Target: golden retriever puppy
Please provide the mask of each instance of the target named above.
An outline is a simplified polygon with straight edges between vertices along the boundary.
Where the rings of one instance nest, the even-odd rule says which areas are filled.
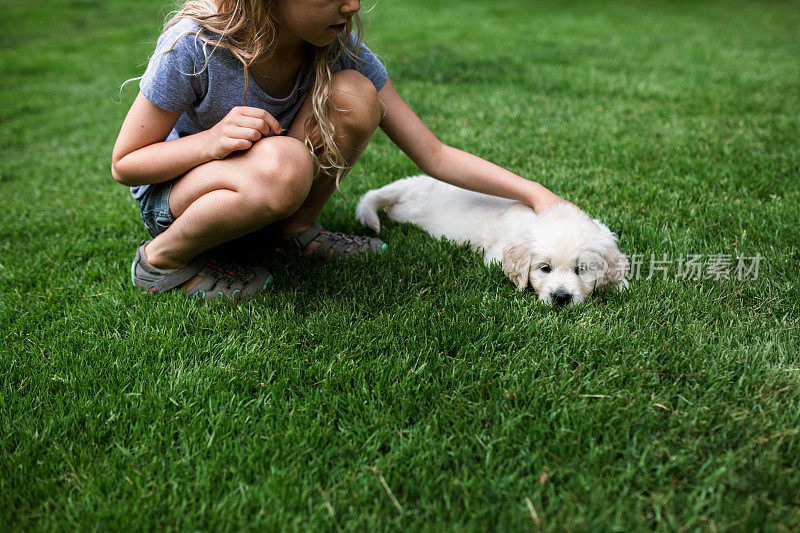
[[[468,243],[473,249],[483,251],[485,265],[498,261],[506,274],[521,291],[530,285],[544,302],[560,307],[582,303],[595,289],[611,288],[622,289],[627,286],[628,259],[618,249],[616,236],[603,224],[569,204],[559,204],[538,215],[531,207],[518,202],[462,189],[423,175],[398,180],[381,188],[369,191],[361,199],[356,209],[356,217],[363,224],[379,233],[380,223],[377,213],[382,208],[393,221],[414,223],[436,238],[444,237],[458,243]]]

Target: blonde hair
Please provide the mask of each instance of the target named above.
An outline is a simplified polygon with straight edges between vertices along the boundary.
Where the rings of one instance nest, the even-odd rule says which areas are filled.
[[[165,30],[175,25],[183,18],[191,19],[217,38],[213,39],[201,33],[194,34],[205,43],[228,49],[244,66],[244,102],[247,106],[246,95],[249,83],[249,67],[255,62],[269,57],[274,53],[277,33],[276,8],[277,0],[188,0],[183,2],[180,8],[170,14],[165,24]],[[331,68],[344,52],[357,60],[357,53],[363,34],[363,26],[360,13],[355,13],[347,23],[346,28],[332,44],[322,47],[314,47],[311,69],[315,78],[309,96],[313,111],[304,125],[304,141],[314,158],[316,171],[335,172],[337,191],[342,178],[348,169],[347,164],[335,142],[335,127],[330,117],[334,107],[331,100],[332,72]],[[356,41],[352,44],[350,36],[355,28]]]

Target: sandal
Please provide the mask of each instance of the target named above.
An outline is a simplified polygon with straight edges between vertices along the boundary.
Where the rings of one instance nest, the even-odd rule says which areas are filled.
[[[290,236],[277,238],[278,242],[290,249],[307,256],[323,259],[331,257],[336,257],[340,259],[349,259],[359,257],[371,252],[381,253],[389,246],[381,240],[376,238],[351,235],[324,230],[319,222],[314,222],[307,230]],[[303,253],[311,242],[320,243],[307,253]]]
[[[184,267],[176,269],[161,269],[149,263],[144,250],[149,241],[142,241],[137,250],[131,269],[131,275],[134,286],[151,293],[161,293],[178,288],[199,274],[203,279],[186,291],[188,296],[210,299],[220,296],[237,301],[243,301],[260,293],[274,278],[265,267],[243,267],[239,265],[210,260],[200,255]]]

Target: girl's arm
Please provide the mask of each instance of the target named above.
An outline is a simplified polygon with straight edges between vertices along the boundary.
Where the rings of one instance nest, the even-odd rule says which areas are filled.
[[[276,119],[264,110],[247,107],[234,107],[223,120],[209,130],[170,141],[165,141],[181,114],[164,110],[156,106],[139,93],[124,121],[112,154],[112,175],[117,182],[130,186],[159,183],[178,177],[195,167],[214,159],[220,159],[237,150],[245,150],[262,137],[269,135],[270,130],[279,134],[281,129]]]
[[[386,108],[380,126],[389,137],[422,171],[439,180],[470,190],[520,201],[540,212],[554,205],[565,201],[538,183],[528,180],[483,159],[468,153],[446,145],[437,138],[402,99],[392,85],[391,80],[388,80],[379,93],[379,98]]]

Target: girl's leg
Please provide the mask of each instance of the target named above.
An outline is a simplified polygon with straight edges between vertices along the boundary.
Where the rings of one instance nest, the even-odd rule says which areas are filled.
[[[314,222],[335,189],[335,176],[322,172],[313,180],[313,161],[303,142],[305,120],[313,112],[308,99],[298,113],[287,137],[275,136],[262,139],[246,151],[235,153],[225,159],[208,162],[193,169],[177,180],[170,193],[169,206],[175,220],[169,228],[147,245],[146,252],[148,261],[155,266],[166,269],[182,267],[199,254],[213,247],[244,235],[278,220],[285,219],[280,229],[281,234],[290,235],[307,229]],[[374,87],[368,79],[351,69],[334,73],[332,89],[333,119],[337,132],[336,142],[350,168],[365,149],[381,118],[381,107]]]
[[[344,157],[349,171],[365,150],[381,119],[381,106],[374,85],[364,76],[353,70],[344,70],[333,74],[332,81],[332,119],[336,132],[336,143]],[[280,225],[280,234],[285,236],[302,232],[312,225],[335,190],[335,176],[330,173],[321,173],[315,177],[308,196],[299,208]],[[304,129],[307,118],[313,113],[310,100],[308,98],[296,116],[289,131],[289,136],[302,141],[305,137]],[[311,242],[308,247],[313,247],[316,243]]]
[[[169,206],[175,220],[167,230],[153,239],[146,249],[147,260],[156,267],[167,269],[182,267],[202,252],[291,215],[303,204],[311,188],[313,164],[310,154],[302,142],[289,137],[267,137],[254,144],[249,150],[233,154],[225,159],[208,162],[193,169],[177,180],[170,193]]]

